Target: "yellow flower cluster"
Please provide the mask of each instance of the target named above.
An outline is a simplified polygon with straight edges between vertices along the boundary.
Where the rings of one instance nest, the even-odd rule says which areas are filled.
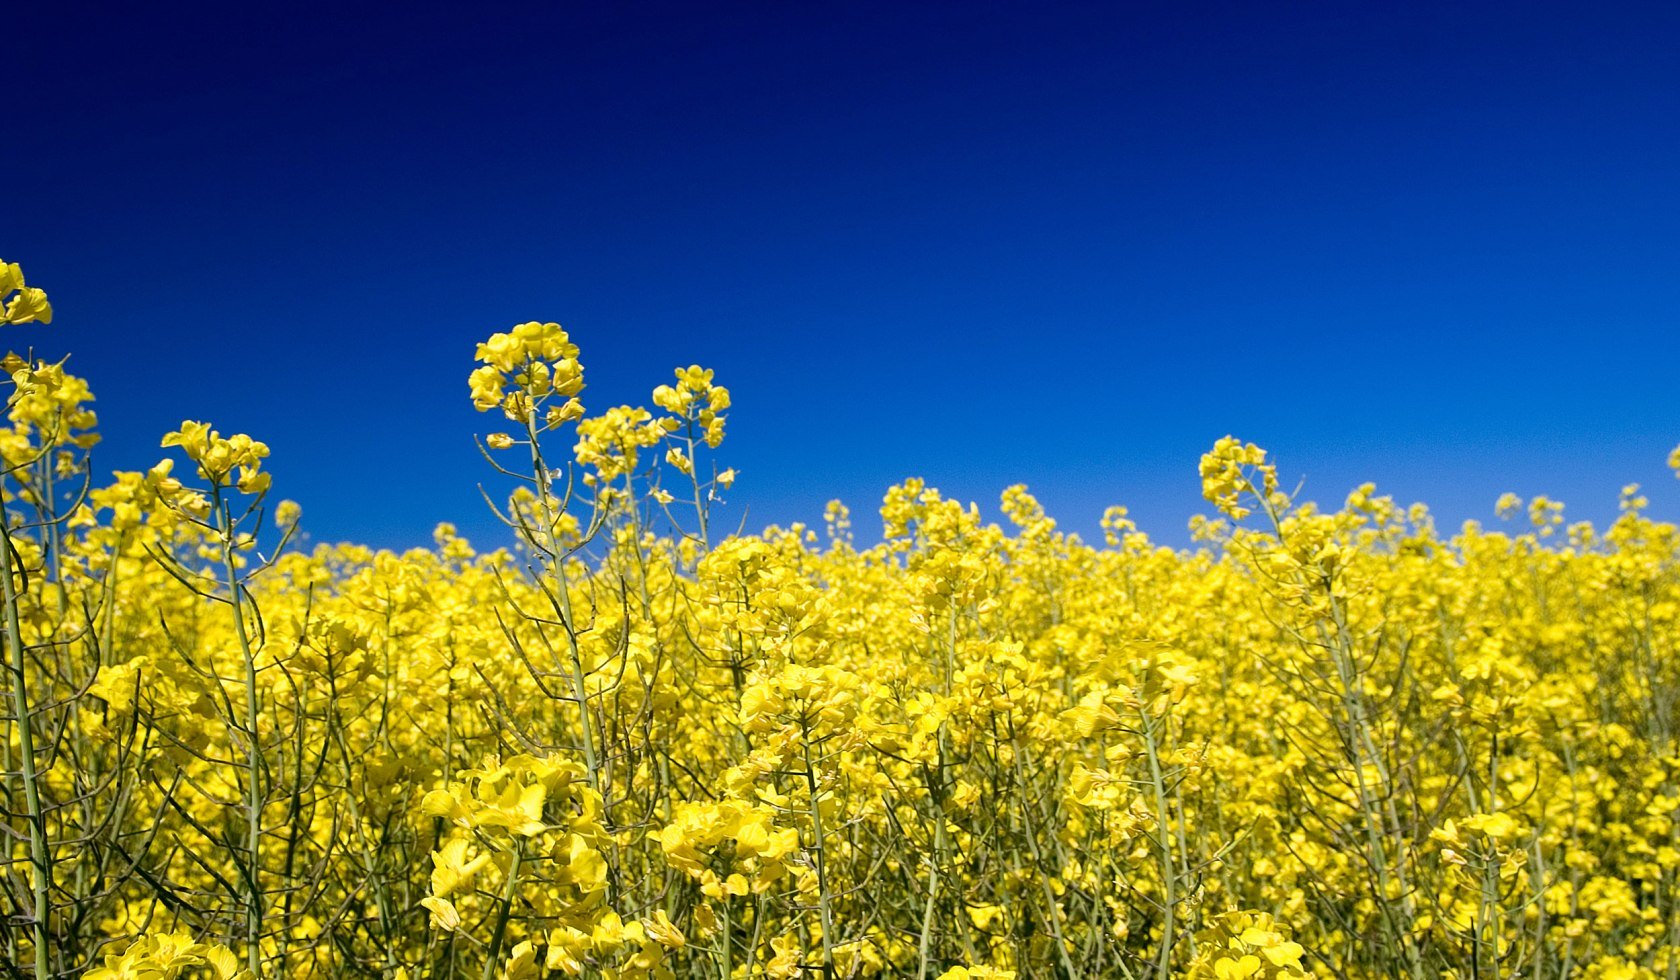
[[[27,286],[19,263],[10,263],[0,260],[0,324],[24,324],[34,322],[50,324],[53,313],[45,291],[41,288]]]
[[[1222,438],[1201,462],[1205,494],[1219,514],[1197,521],[1194,548],[1157,545],[1118,506],[1103,514],[1101,543],[1065,531],[1022,486],[1004,491],[999,522],[915,479],[885,492],[881,543],[855,541],[845,506],[829,506],[826,536],[804,525],[713,535],[709,508],[735,477],[717,461],[730,396],[705,369],[684,367],[642,407],[584,413],[578,350],[557,324],[526,323],[481,344],[471,396],[519,424],[486,446],[530,448],[529,468],[493,454],[510,544],[482,550],[441,524],[430,547],[396,553],[340,544],[297,550],[300,508],[269,501],[266,445],[192,421],[163,439],[197,467],[189,487],[168,466],[93,478],[91,390],[57,363],[9,358],[0,545],[0,819],[6,827],[0,960],[19,977],[162,978],[890,978],[957,980],[1335,977],[1668,977],[1680,968],[1680,528],[1654,519],[1636,487],[1608,526],[1571,522],[1551,498],[1500,500],[1508,525],[1438,530],[1429,513],[1362,486],[1328,509],[1291,497],[1260,447]],[[6,316],[48,311],[44,295],[18,293]]]
[[[658,444],[666,436],[666,420],[655,420],[647,409],[629,406],[617,406],[599,415],[581,419],[578,425],[579,437],[574,452],[577,462],[588,469],[585,481],[610,484],[639,470],[640,451]]]
[[[1211,451],[1202,456],[1200,466],[1204,497],[1229,517],[1239,520],[1251,514],[1249,509],[1241,504],[1245,496],[1269,503],[1277,493],[1278,487],[1275,465],[1268,463],[1265,451],[1253,443],[1244,444],[1230,435],[1217,440]]]
[[[1218,916],[1199,940],[1200,951],[1187,975],[1214,980],[1246,980],[1250,978],[1298,977],[1304,975],[1301,962],[1305,951],[1301,945],[1288,940],[1277,931],[1271,916],[1263,913],[1235,912]]]
[[[190,934],[179,932],[160,932],[138,938],[119,953],[105,953],[102,965],[83,973],[84,980],[170,980],[185,976],[204,976],[222,980],[251,980],[253,974],[243,969],[234,954],[221,944],[197,942]]]
[[[578,358],[579,350],[559,324],[530,322],[518,325],[506,333],[496,333],[477,347],[476,358],[482,365],[470,374],[469,385],[475,407],[481,412],[500,407],[509,420],[525,424],[536,424],[539,411],[546,406],[539,423],[545,427],[554,427],[583,416],[584,408],[576,396],[583,390],[583,370]],[[564,399],[559,405],[548,404],[552,398]]]
[[[798,849],[797,832],[773,827],[773,812],[766,807],[735,801],[716,803],[682,803],[675,809],[670,820],[655,834],[667,863],[696,879],[704,896],[716,900],[769,890],[785,872],[784,860]]]
[[[206,423],[188,420],[183,422],[179,430],[165,435],[161,442],[162,448],[179,447],[186,456],[197,465],[199,476],[219,487],[232,485],[242,493],[260,494],[270,487],[270,475],[260,472],[261,460],[269,456],[269,446],[244,434],[224,438]],[[232,476],[237,468],[237,477]]]
[[[714,371],[692,364],[689,368],[676,370],[676,386],[660,385],[653,390],[651,398],[657,406],[668,411],[678,419],[698,427],[706,444],[714,450],[722,443],[725,419],[724,412],[730,407],[731,399],[727,388],[713,384]]]

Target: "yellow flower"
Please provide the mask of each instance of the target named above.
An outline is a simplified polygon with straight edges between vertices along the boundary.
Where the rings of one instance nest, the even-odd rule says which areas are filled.
[[[504,980],[530,980],[540,975],[536,960],[536,950],[532,941],[526,940],[515,945],[511,951],[502,973]]]
[[[1519,829],[1519,825],[1507,812],[1477,814],[1462,820],[1463,827],[1471,832],[1484,835],[1492,839],[1502,841],[1514,837]]]
[[[679,948],[686,945],[686,940],[681,932],[670,920],[664,910],[660,909],[650,918],[641,920],[649,936],[662,945],[668,948]]]
[[[44,290],[26,285],[21,268],[17,263],[7,263],[0,259],[0,323],[21,324],[32,322],[51,323],[52,309]]]
[[[457,910],[453,903],[445,898],[430,896],[422,899],[419,904],[431,913],[430,920],[433,927],[445,931],[454,931],[460,926],[461,919]]]

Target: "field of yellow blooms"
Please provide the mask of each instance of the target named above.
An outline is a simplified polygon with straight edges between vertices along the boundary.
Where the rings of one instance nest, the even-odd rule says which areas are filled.
[[[396,554],[347,545],[294,549],[301,509],[270,491],[264,443],[191,421],[161,438],[166,457],[149,471],[102,476],[87,464],[96,429],[88,384],[54,361],[10,353],[0,565],[4,641],[2,975],[38,978],[826,978],[1668,977],[1680,973],[1680,536],[1630,486],[1610,527],[1568,524],[1554,501],[1499,501],[1511,529],[1438,531],[1427,512],[1359,487],[1333,512],[1291,499],[1261,448],[1222,438],[1200,462],[1213,517],[1196,521],[1193,551],[1157,546],[1113,507],[1100,545],[1063,533],[1021,486],[1003,492],[1004,527],[913,479],[886,492],[882,543],[855,542],[844,506],[830,505],[825,526],[728,535],[712,524],[730,394],[697,366],[652,391],[650,408],[585,409],[579,351],[556,323],[524,323],[479,344],[469,394],[495,428],[482,445],[510,546],[482,552],[442,524],[434,548]],[[15,265],[0,263],[0,320],[12,334],[50,342],[51,306]]]

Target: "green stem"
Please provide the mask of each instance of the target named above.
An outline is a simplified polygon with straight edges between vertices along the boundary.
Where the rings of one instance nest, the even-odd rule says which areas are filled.
[[[50,890],[52,863],[36,772],[32,709],[27,684],[25,650],[20,631],[19,598],[16,589],[15,553],[9,532],[4,504],[0,500],[0,595],[3,599],[7,650],[12,678],[13,710],[19,731],[21,773],[23,782],[29,834],[34,909],[32,919],[34,966],[36,978],[50,978]]]
[[[819,908],[823,957],[823,976],[828,979],[834,976],[833,928],[826,868],[826,847],[818,791],[817,779],[811,753],[808,728],[804,732],[804,750],[805,772],[808,788],[808,805],[815,841],[813,847],[819,890]]]
[[[246,849],[249,863],[247,881],[249,891],[246,913],[247,967],[254,977],[261,977],[263,894],[260,878],[262,794],[259,736],[260,708],[256,661],[244,617],[244,591],[235,560],[235,531],[230,510],[218,487],[215,491],[222,543],[222,560],[228,586],[235,631],[243,660],[246,701],[245,734],[247,741],[247,828]]]
[[[507,925],[510,919],[512,906],[517,893],[518,875],[522,860],[522,843],[516,841],[509,867],[503,896],[494,932],[487,953],[480,980],[493,980]]]
[[[1160,948],[1157,959],[1157,975],[1162,978],[1169,978],[1175,927],[1177,871],[1173,857],[1173,838],[1162,769],[1157,748],[1155,722],[1146,709],[1139,709],[1153,793],[1157,824],[1156,843],[1160,851],[1163,885],[1163,928]]]

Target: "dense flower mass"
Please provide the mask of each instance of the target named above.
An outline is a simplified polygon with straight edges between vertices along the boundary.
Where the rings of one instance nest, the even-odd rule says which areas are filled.
[[[1680,953],[1680,529],[1652,519],[1636,486],[1608,528],[1568,522],[1556,500],[1501,499],[1499,526],[1440,531],[1427,512],[1360,486],[1332,511],[1293,498],[1262,448],[1225,437],[1200,462],[1212,516],[1195,521],[1195,549],[1157,546],[1116,506],[1103,515],[1101,545],[1064,532],[1022,486],[1003,492],[1003,525],[913,479],[885,492],[882,542],[856,542],[845,506],[830,504],[825,527],[716,534],[712,510],[736,478],[719,460],[731,394],[700,366],[681,368],[641,406],[585,411],[579,349],[556,323],[525,323],[478,346],[471,401],[513,425],[483,439],[511,543],[483,552],[441,524],[433,547],[397,554],[344,545],[297,548],[302,509],[271,496],[264,443],[190,420],[160,441],[173,454],[148,470],[98,478],[87,462],[96,424],[88,385],[56,364],[12,355],[0,510],[5,858],[0,956],[12,976],[128,978],[829,978],[1674,977]],[[0,262],[6,323],[49,320],[47,296]]]

